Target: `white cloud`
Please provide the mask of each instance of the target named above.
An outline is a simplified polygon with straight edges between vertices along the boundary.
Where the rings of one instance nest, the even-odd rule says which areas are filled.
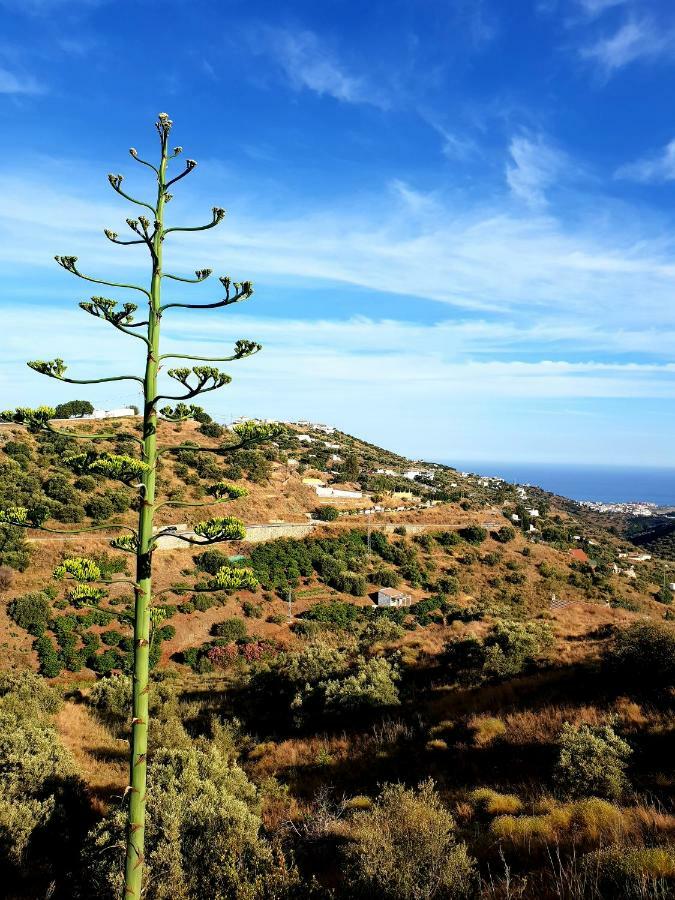
[[[657,183],[675,180],[675,139],[672,139],[659,154],[646,157],[620,167],[615,174],[617,178],[633,180],[644,183]]]
[[[220,229],[205,233],[196,250],[194,239],[172,240],[170,248],[172,265],[185,271],[203,265],[268,284],[280,281],[307,289],[317,281],[407,296],[413,318],[418,297],[455,307],[508,315],[575,317],[611,329],[644,330],[657,317],[665,329],[675,322],[675,311],[671,303],[675,266],[673,241],[644,218],[619,209],[614,219],[610,205],[590,199],[586,208],[577,207],[576,224],[565,226],[552,215],[524,207],[517,215],[505,198],[488,203],[457,203],[455,197],[420,192],[414,185],[401,181],[388,190],[350,198],[347,205],[337,200],[317,209],[304,205],[284,214],[262,204],[256,214],[246,214],[245,198],[232,197],[233,214]],[[8,275],[20,267],[33,266],[32,282],[49,280],[50,290],[64,291],[63,276],[44,273],[54,254],[77,252],[86,269],[137,267],[143,257],[108,244],[100,233],[103,225],[122,231],[127,208],[113,199],[104,205],[76,195],[73,188],[48,186],[50,164],[40,163],[46,182],[36,182],[30,174],[0,177],[0,260]],[[203,217],[198,205],[184,206],[178,196],[171,216],[198,223]],[[86,169],[81,165],[72,168],[86,191]],[[54,171],[54,184],[62,175],[66,168]]]
[[[586,16],[590,18],[594,18],[601,15],[609,9],[613,9],[620,6],[624,6],[632,2],[632,0],[575,0]]]
[[[605,77],[609,77],[622,68],[637,61],[654,61],[668,57],[675,57],[675,29],[663,25],[649,19],[631,19],[620,26],[615,32],[581,48],[579,52],[581,57],[597,65]]]
[[[262,29],[264,51],[275,60],[294,89],[299,90],[307,89],[321,96],[328,96],[343,102],[387,106],[383,92],[368,82],[366,78],[350,73],[343,63],[325,46],[314,32],[307,30],[291,30],[267,27]]]
[[[36,79],[29,75],[19,75],[4,68],[0,67],[0,94],[17,95],[32,95],[44,93],[46,89]]]
[[[546,193],[547,189],[555,184],[566,166],[566,158],[560,151],[546,143],[541,136],[534,138],[524,135],[512,138],[509,148],[511,160],[506,167],[506,177],[510,188],[515,197],[534,209],[547,206]]]

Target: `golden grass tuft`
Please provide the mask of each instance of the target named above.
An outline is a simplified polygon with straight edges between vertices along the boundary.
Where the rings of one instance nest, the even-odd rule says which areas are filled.
[[[514,815],[520,812],[523,805],[520,799],[515,794],[502,794],[490,788],[478,788],[470,793],[469,798],[475,809],[475,810],[491,816],[499,816]]]
[[[477,715],[472,717],[467,724],[469,729],[473,732],[473,742],[476,747],[484,747],[505,736],[507,730],[505,722],[501,718],[492,716]]]

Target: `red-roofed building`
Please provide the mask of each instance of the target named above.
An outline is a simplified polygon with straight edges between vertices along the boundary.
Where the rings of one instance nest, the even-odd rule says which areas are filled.
[[[570,557],[576,561],[579,562],[585,563],[589,562],[589,558],[587,554],[582,549],[578,548],[574,548],[569,551]]]

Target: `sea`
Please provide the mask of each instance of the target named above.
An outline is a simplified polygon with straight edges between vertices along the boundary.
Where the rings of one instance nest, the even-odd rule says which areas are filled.
[[[675,506],[675,468],[624,466],[549,464],[518,462],[501,462],[438,460],[459,470],[487,476],[498,476],[509,482],[537,486],[553,493],[579,501],[585,500],[606,503],[646,502],[666,507]]]

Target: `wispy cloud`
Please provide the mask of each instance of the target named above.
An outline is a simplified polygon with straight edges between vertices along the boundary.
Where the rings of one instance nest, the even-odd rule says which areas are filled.
[[[607,11],[615,8],[625,6],[633,2],[633,0],[575,0],[576,4],[587,17],[594,18],[601,15]]]
[[[622,68],[639,61],[656,61],[662,59],[675,58],[675,29],[663,25],[652,19],[632,19],[622,24],[616,31],[580,48],[579,52],[582,58],[598,66],[603,76],[607,79]]]
[[[525,135],[513,137],[509,147],[510,161],[506,167],[506,178],[513,195],[534,209],[546,207],[547,203],[546,192],[549,187],[553,186],[567,165],[566,157],[562,152],[547,143],[542,136],[532,137]]]
[[[45,93],[46,89],[42,84],[33,77],[29,75],[17,74],[4,68],[0,67],[0,94],[13,95],[33,95]]]
[[[615,176],[620,179],[626,179],[646,183],[660,183],[675,180],[675,139],[672,139],[658,154],[646,157],[624,165],[617,169]]]
[[[89,7],[95,7],[107,2],[109,0],[0,0],[0,7],[5,8],[14,13],[22,13],[32,15],[48,15],[64,9],[71,14],[76,9],[85,9]]]
[[[267,26],[260,31],[265,39],[263,50],[281,69],[289,84],[296,90],[309,90],[321,96],[328,96],[342,102],[358,104],[369,104],[382,107],[388,105],[381,89],[369,83],[365,76],[354,74],[347,67],[314,32],[307,30],[292,30]]]

